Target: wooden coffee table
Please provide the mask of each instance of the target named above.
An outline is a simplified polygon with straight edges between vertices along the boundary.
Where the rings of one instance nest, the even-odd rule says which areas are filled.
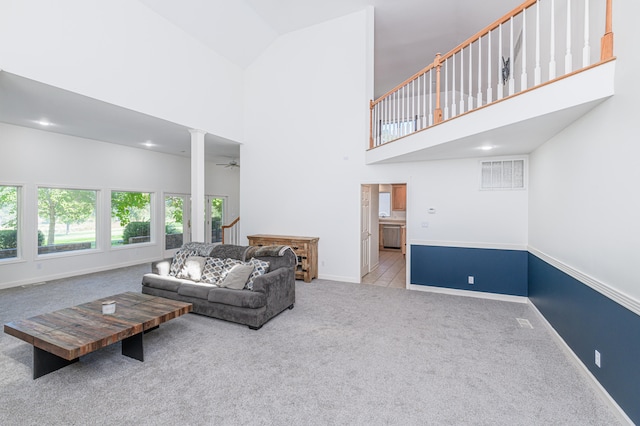
[[[192,304],[149,295],[127,292],[80,305],[33,317],[4,324],[4,332],[33,345],[33,379],[37,378],[78,361],[79,357],[122,340],[122,354],[144,362],[143,347],[143,333],[159,327],[160,324],[192,311]],[[102,302],[110,300],[116,301],[115,314],[102,314]]]

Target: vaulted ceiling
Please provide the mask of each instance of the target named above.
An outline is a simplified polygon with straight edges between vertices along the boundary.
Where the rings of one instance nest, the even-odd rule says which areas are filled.
[[[485,26],[520,4],[522,0],[446,0],[187,0],[138,0],[143,4],[217,53],[242,68],[249,66],[278,36],[373,6],[375,11],[375,93],[378,97],[431,62],[437,52],[445,53]],[[144,139],[158,139],[159,145],[171,147],[162,152],[188,156],[190,151],[189,136],[185,127],[6,73],[0,71],[0,122],[29,127],[42,128],[32,117],[57,116],[56,127],[50,127],[46,130],[92,139],[138,147]],[[239,145],[233,142],[207,134],[207,152],[209,157],[225,156],[232,158],[239,156]],[[111,126],[104,126],[104,116],[109,118]],[[49,114],[43,109],[45,105],[54,110]]]

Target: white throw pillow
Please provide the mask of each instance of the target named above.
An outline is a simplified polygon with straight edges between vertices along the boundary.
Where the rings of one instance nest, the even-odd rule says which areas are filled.
[[[186,259],[183,267],[178,277],[188,279],[197,282],[201,280],[202,274],[206,259],[204,257],[196,256],[191,256]]]

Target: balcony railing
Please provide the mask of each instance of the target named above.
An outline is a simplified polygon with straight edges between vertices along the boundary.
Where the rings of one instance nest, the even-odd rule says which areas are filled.
[[[433,62],[370,104],[370,148],[374,148],[550,82],[609,60],[613,58],[612,0],[528,0],[444,55],[437,54]],[[600,56],[593,55],[592,40],[600,38]]]

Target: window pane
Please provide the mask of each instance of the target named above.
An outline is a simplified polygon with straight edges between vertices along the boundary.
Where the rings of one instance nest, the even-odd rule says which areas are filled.
[[[179,196],[165,196],[165,249],[168,250],[182,247],[183,242],[183,216],[184,198]]]
[[[390,216],[391,206],[391,194],[388,192],[380,192],[379,195],[379,217],[388,217]]]
[[[211,201],[211,233],[212,231],[211,243],[222,242],[222,231],[224,204],[224,198],[212,198]]]
[[[18,188],[11,186],[0,186],[0,259],[17,258],[18,238]]]
[[[96,247],[96,208],[97,192],[90,190],[82,190],[51,188],[38,188],[38,254],[47,254],[60,252],[91,249]]]
[[[111,198],[111,245],[116,246],[149,242],[151,238],[151,193],[112,191]]]

